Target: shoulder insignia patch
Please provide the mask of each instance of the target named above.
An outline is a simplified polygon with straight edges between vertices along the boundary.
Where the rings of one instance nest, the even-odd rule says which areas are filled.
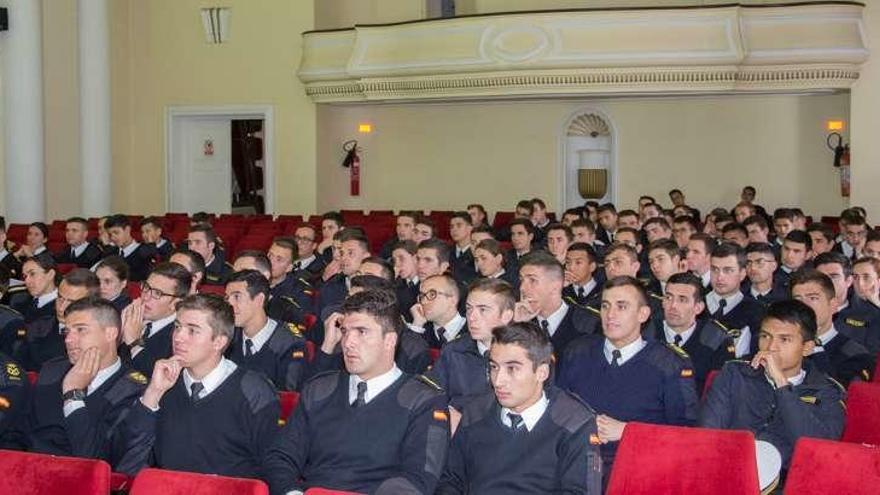
[[[589,437],[589,444],[592,445],[600,445],[601,443],[600,437],[596,434],[590,434]]]
[[[302,351],[293,351],[291,355],[292,358],[295,359],[300,359],[304,358],[304,352]]]
[[[434,389],[441,391],[443,390],[441,386],[429,378],[424,375],[416,375],[415,378]]]
[[[689,356],[687,352],[683,349],[675,344],[667,343],[667,347],[677,354],[679,357],[684,358],[689,358]]]
[[[727,352],[732,353],[730,354],[735,354],[735,346],[731,345],[727,347]]]
[[[21,328],[16,331],[17,336],[22,338],[26,336],[27,335],[27,331],[26,328]]]
[[[685,368],[681,370],[680,376],[684,378],[689,378],[693,377],[694,373],[695,372],[691,369],[689,368]]]
[[[433,413],[433,418],[435,421],[448,422],[449,418],[448,414],[446,411],[440,410],[434,410]]]
[[[11,407],[11,403],[6,397],[0,396],[0,409],[5,410],[10,408]]]
[[[146,376],[141,373],[137,371],[133,371],[128,374],[129,379],[134,382],[138,384],[145,385],[148,383]]]
[[[21,370],[16,363],[7,363],[5,367],[6,374],[11,378],[17,378],[21,376]]]
[[[818,401],[817,397],[813,396],[802,396],[798,398],[802,401],[802,402],[810,404],[816,404]]]
[[[573,306],[581,307],[582,308],[587,309],[588,307],[577,302],[573,297],[569,296],[565,296],[564,299],[567,304]]]
[[[846,318],[845,321],[847,324],[856,327],[864,327],[866,326],[866,322],[864,321],[852,318]]]
[[[301,337],[302,335],[302,330],[301,326],[293,323],[288,323],[287,325],[288,329],[294,336]]]

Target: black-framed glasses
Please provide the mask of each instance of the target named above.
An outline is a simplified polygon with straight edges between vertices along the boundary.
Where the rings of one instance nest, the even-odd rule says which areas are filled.
[[[163,297],[175,298],[177,296],[175,294],[167,293],[159,289],[151,287],[146,281],[141,283],[141,295],[149,295],[151,299],[160,299]]]
[[[432,289],[425,292],[421,292],[417,295],[420,302],[424,302],[425,300],[432,301],[436,299],[440,295],[448,297],[452,297],[452,294],[445,292],[439,291]]]

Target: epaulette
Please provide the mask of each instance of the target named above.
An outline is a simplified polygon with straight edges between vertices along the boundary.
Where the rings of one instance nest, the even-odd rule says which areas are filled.
[[[15,315],[19,316],[23,318],[23,315],[17,310],[8,305],[0,304],[0,309],[13,313]]]
[[[234,270],[234,265],[227,261],[225,261],[224,264],[229,268]]]
[[[583,307],[586,307],[584,308],[591,312],[598,316],[602,315],[601,314],[601,311],[598,309],[592,306],[588,305],[587,305]]]
[[[720,328],[726,332],[728,336],[735,339],[741,337],[741,330],[737,329],[733,329],[729,328],[717,319],[712,319],[713,322],[717,324]]]
[[[866,326],[866,322],[862,320],[860,320],[853,318],[846,318],[845,321],[846,324],[856,327],[864,327]]]
[[[845,387],[839,382],[835,379],[830,376],[826,375],[825,378],[826,378],[832,383],[837,386],[841,393],[846,393],[846,387]]]
[[[8,379],[12,381],[20,381],[22,378],[22,371],[20,367],[16,363],[12,362],[8,362],[5,366],[5,372]]]
[[[685,350],[678,346],[673,343],[666,343],[667,347],[677,354],[678,356],[682,358],[689,359],[690,357],[688,353]]]
[[[27,287],[24,285],[16,285],[18,286],[13,286],[8,288],[7,293],[16,293],[23,292],[27,290]]]
[[[304,330],[304,326],[298,325],[300,324],[291,323],[287,323],[288,331],[289,329],[290,333],[297,337],[302,337],[302,330]]]
[[[572,306],[576,306],[585,309],[587,309],[587,305],[579,303],[579,302],[572,297],[570,296],[566,296],[565,295],[564,300],[568,305]]]
[[[664,297],[662,295],[652,292],[648,294],[650,295],[649,296],[661,301],[665,300],[664,299]]]
[[[442,387],[434,381],[424,375],[415,375],[415,378],[421,382],[438,391],[443,391]]]
[[[292,304],[298,308],[300,308],[300,306],[297,302],[296,300],[289,296],[282,296],[282,298]]]
[[[137,371],[133,371],[128,373],[127,377],[133,382],[142,385],[147,385],[148,381],[145,375]]]
[[[298,277],[297,280],[307,287],[312,288],[312,284],[308,281],[305,279],[301,277]]]

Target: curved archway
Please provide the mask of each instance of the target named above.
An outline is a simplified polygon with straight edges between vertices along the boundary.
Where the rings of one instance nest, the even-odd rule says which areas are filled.
[[[583,205],[586,200],[594,200],[600,203],[615,201],[617,196],[617,169],[616,158],[617,134],[612,122],[604,112],[593,108],[583,108],[570,115],[563,125],[562,158],[559,171],[560,183],[560,203],[562,210]]]

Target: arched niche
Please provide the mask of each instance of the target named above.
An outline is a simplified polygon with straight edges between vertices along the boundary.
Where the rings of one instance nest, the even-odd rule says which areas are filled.
[[[562,203],[565,209],[583,205],[585,201],[592,200],[602,203],[615,201],[617,188],[616,175],[615,131],[607,116],[596,110],[583,110],[576,113],[566,121],[564,131],[564,166],[562,170]]]

